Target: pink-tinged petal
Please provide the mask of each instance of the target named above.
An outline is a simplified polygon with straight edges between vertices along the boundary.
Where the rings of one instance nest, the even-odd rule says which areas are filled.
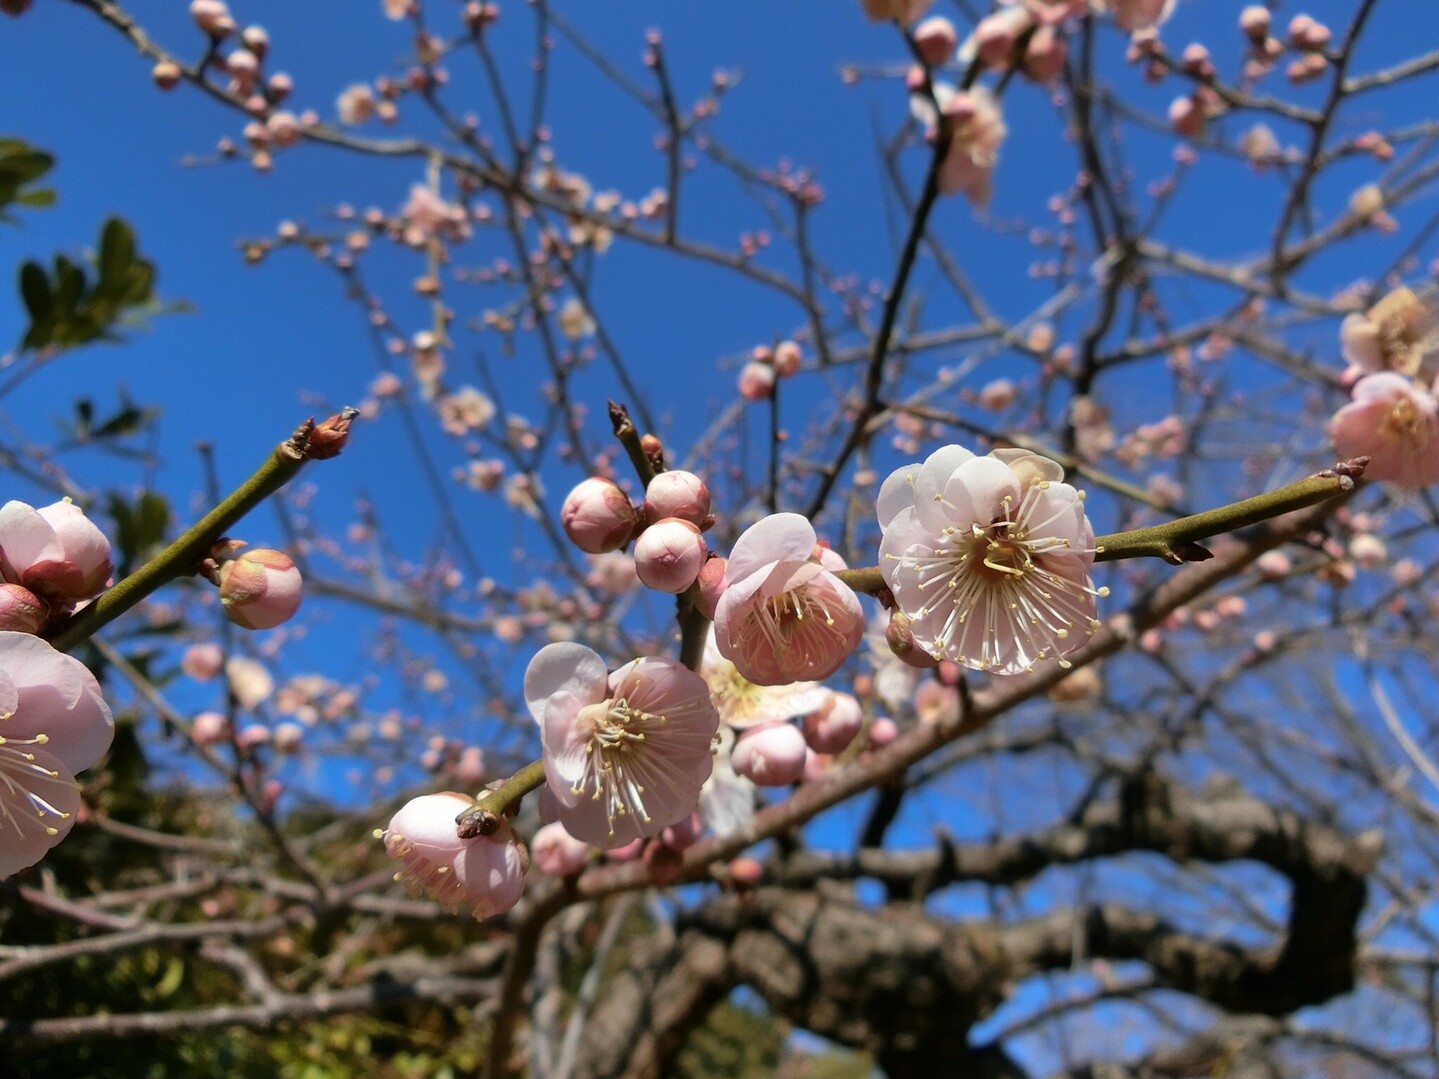
[[[399,876],[413,891],[422,891],[437,901],[452,908],[467,907],[480,921],[509,909],[520,899],[527,859],[506,822],[494,836],[462,839],[458,836],[455,818],[474,801],[453,791],[414,798],[394,815],[384,835],[385,851],[404,866]]]
[[[1395,372],[1385,371],[1363,377],[1355,385],[1352,392],[1352,397],[1355,402],[1392,401],[1404,396],[1410,396],[1415,388],[1411,380]]]
[[[1023,479],[1030,475],[1051,483],[1063,482],[1065,474],[1064,467],[1057,462],[1026,449],[1018,448],[998,448],[991,451],[989,456],[1003,463]]]
[[[101,530],[72,502],[62,501],[38,509],[38,513],[52,528],[62,548],[66,570],[66,599],[79,600],[93,597],[106,587],[112,572],[110,543]]]
[[[726,574],[731,586],[765,566],[780,561],[806,561],[817,539],[812,524],[804,516],[794,513],[778,513],[765,517],[745,531],[736,542],[729,559]]]
[[[545,720],[546,703],[553,694],[564,692],[573,695],[583,704],[592,703],[603,699],[607,674],[607,669],[601,657],[590,648],[571,642],[559,642],[542,647],[532,659],[526,670],[524,681],[524,693],[531,715],[542,726]]]
[[[891,473],[883,483],[878,494],[876,511],[879,523],[882,528],[888,526],[895,516],[903,510],[915,506],[915,485],[921,466],[918,462],[905,465]]]
[[[1014,471],[997,459],[987,456],[972,459],[957,469],[942,490],[948,524],[978,522],[987,524],[1001,514],[1006,496],[1017,504],[1022,495],[1021,485]]]
[[[0,736],[10,739],[48,738],[47,749],[56,756],[73,775],[97,763],[112,744],[114,726],[112,716],[93,675],[79,660],[60,652],[41,639],[29,634],[8,631],[0,632],[0,663],[16,687],[17,699],[13,714],[0,719]]]
[[[53,528],[33,507],[18,501],[9,501],[0,508],[0,558],[5,576],[14,583],[26,583],[25,577],[33,568],[41,565],[60,564],[64,562],[64,550]]]
[[[974,455],[968,450],[956,445],[950,445],[937,450],[929,456],[921,467],[915,482],[915,495],[914,502],[916,514],[925,527],[936,530],[942,529],[948,523],[941,503],[946,487],[955,471],[964,464],[974,459]]]
[[[580,711],[588,703],[563,689],[547,699],[541,728],[547,782],[557,801],[566,806],[574,806],[582,797],[576,788],[584,777],[588,762],[591,726],[580,721]]]
[[[40,745],[0,745],[0,878],[6,877],[41,860],[46,853],[64,839],[73,826],[81,801],[78,784],[59,758]]]
[[[471,841],[454,859],[453,865],[455,877],[465,896],[465,902],[477,920],[484,920],[509,910],[518,902],[523,892],[527,860],[517,843],[498,838],[482,837]]]
[[[1348,362],[1368,372],[1377,372],[1383,369],[1384,363],[1379,328],[1363,314],[1352,313],[1343,320],[1340,329],[1341,353]]]
[[[530,844],[531,855],[534,863],[542,872],[555,877],[571,876],[581,871],[588,862],[591,849],[589,845],[569,834],[562,824],[557,821],[544,825],[535,835]]]
[[[6,717],[13,716],[19,706],[19,691],[15,682],[6,671],[0,668],[0,716]]]

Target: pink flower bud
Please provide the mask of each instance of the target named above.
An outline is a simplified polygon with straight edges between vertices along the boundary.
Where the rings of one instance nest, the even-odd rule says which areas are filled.
[[[729,864],[727,876],[732,886],[742,890],[755,887],[762,881],[764,871],[762,864],[755,858],[747,856],[742,856],[735,859]]]
[[[1017,41],[1033,24],[1033,17],[1024,5],[1011,5],[1002,8],[981,20],[976,27],[973,38],[978,57],[985,66],[996,69],[1007,69],[1010,65],[1010,58]]]
[[[237,49],[229,54],[224,61],[226,69],[236,81],[242,92],[248,93],[255,85],[259,69],[259,62],[257,57],[247,49]]]
[[[758,402],[766,399],[771,395],[776,379],[776,374],[773,367],[765,363],[751,361],[742,368],[738,381],[738,390],[741,397],[750,402]]]
[[[221,0],[191,0],[190,13],[197,26],[204,32],[215,38],[222,38],[233,32],[235,25],[226,3]]]
[[[425,891],[435,900],[451,908],[468,907],[478,921],[501,913],[513,907],[521,897],[528,858],[506,823],[494,836],[459,839],[454,819],[474,801],[453,791],[414,798],[396,813],[384,835],[385,851],[404,865],[399,878],[413,889]]]
[[[877,717],[872,722],[868,730],[868,736],[869,744],[872,749],[882,749],[895,741],[899,735],[899,728],[893,720],[887,717]]]
[[[915,642],[910,621],[902,612],[896,610],[891,616],[885,632],[886,643],[893,654],[907,665],[919,669],[927,669],[935,666],[940,662]]]
[[[1014,401],[1018,394],[1015,384],[1009,379],[997,379],[986,384],[979,392],[979,402],[982,407],[990,411],[1002,411],[1010,406]]]
[[[455,780],[470,787],[477,787],[483,780],[486,773],[486,763],[483,751],[480,747],[470,746],[462,750],[452,770]]]
[[[303,742],[304,730],[299,724],[292,722],[284,722],[277,725],[273,734],[273,743],[277,752],[292,753],[298,750]]]
[[[710,522],[710,496],[707,486],[697,475],[686,471],[674,470],[660,473],[651,480],[646,490],[644,504],[646,519],[656,521],[669,517],[681,518],[703,528]]]
[[[299,571],[290,557],[277,550],[260,548],[243,552],[237,557],[226,561],[220,568],[220,597],[229,621],[248,629],[267,629],[277,626],[290,619],[299,608],[303,593],[303,582]]]
[[[1182,137],[1193,138],[1202,132],[1205,119],[1202,108],[1193,96],[1184,96],[1174,99],[1168,110],[1168,119],[1173,130]]]
[[[683,851],[699,840],[705,825],[697,812],[692,812],[687,818],[666,828],[660,835],[664,844],[677,851]]]
[[[179,65],[171,61],[165,60],[156,63],[152,70],[152,79],[159,88],[167,91],[175,87],[181,79],[182,73]]]
[[[583,870],[589,860],[590,852],[589,845],[571,836],[559,822],[544,825],[535,835],[531,843],[531,854],[534,862],[542,872],[555,877],[571,876]]]
[[[634,554],[637,573],[644,585],[659,591],[676,594],[683,591],[696,581],[707,555],[707,547],[698,527],[686,520],[670,516],[645,529],[636,542]]]
[[[633,860],[641,855],[645,842],[644,838],[640,837],[618,847],[605,850],[606,857],[611,861],[618,863],[628,862]]]
[[[944,64],[953,54],[957,46],[957,35],[953,22],[942,16],[934,16],[923,21],[914,29],[914,38],[919,54],[927,65],[936,66]]]
[[[188,647],[181,659],[181,669],[189,676],[199,681],[206,681],[216,676],[223,667],[223,651],[217,644],[199,644]]]
[[[583,551],[594,554],[617,550],[629,542],[639,521],[639,517],[629,500],[616,484],[607,479],[593,477],[583,481],[568,494],[561,508],[561,521],[567,536]]]
[[[1244,8],[1239,17],[1239,27],[1250,39],[1256,42],[1263,42],[1268,36],[1271,26],[1271,14],[1267,7],[1256,4]]]
[[[1037,83],[1051,83],[1063,70],[1067,56],[1067,44],[1052,25],[1042,25],[1034,32],[1027,44],[1023,60],[1024,72]]]
[[[269,99],[273,102],[278,104],[288,98],[293,91],[294,84],[292,77],[282,71],[273,75],[267,80],[266,89]]]
[[[5,580],[23,585],[38,596],[53,604],[68,605],[95,596],[107,586],[111,573],[110,546],[104,535],[72,502],[59,502],[37,510],[21,502],[11,501],[0,508],[0,568]]]
[[[863,715],[859,701],[849,693],[831,693],[825,704],[819,709],[803,718],[803,732],[806,743],[817,753],[834,755],[843,752],[853,741],[863,726]]]
[[[49,606],[31,591],[20,584],[0,583],[0,630],[34,634],[38,634],[49,616]]]
[[[728,560],[720,555],[708,559],[701,568],[697,579],[698,591],[696,605],[703,615],[712,621],[715,617],[718,604],[726,584]]]
[[[807,746],[803,735],[793,724],[782,722],[753,727],[742,733],[736,742],[731,755],[731,765],[734,771],[761,786],[784,786],[799,780],[804,773]]]
[[[263,27],[257,25],[247,26],[242,33],[241,39],[245,47],[258,58],[263,58],[268,51],[269,43],[269,35]]]
[[[283,148],[290,147],[298,143],[301,137],[301,131],[299,123],[293,113],[286,111],[278,111],[269,117],[266,123],[266,128],[274,144]]]
[[[229,735],[229,720],[224,714],[214,711],[206,711],[196,715],[191,722],[191,737],[196,744],[203,745],[216,744],[227,739]]]

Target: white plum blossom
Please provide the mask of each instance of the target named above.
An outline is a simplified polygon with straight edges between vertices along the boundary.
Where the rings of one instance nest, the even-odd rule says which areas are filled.
[[[1082,494],[1062,481],[1063,469],[1055,462],[1024,450],[1002,449],[980,458],[960,446],[946,446],[921,463],[898,468],[881,486],[877,512],[883,533],[879,568],[900,609],[910,620],[914,641],[934,657],[997,674],[1013,674],[1031,669],[1036,662],[1053,658],[1068,666],[1064,656],[1078,649],[1097,626],[1095,598],[1108,592],[1094,587],[1089,573],[1095,553],[1094,534],[1084,511]]]

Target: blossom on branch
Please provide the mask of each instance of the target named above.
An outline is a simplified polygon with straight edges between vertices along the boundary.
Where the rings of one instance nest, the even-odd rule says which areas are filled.
[[[0,632],[0,877],[8,876],[37,862],[70,832],[81,801],[75,774],[96,764],[109,748],[115,726],[94,676],[83,664],[30,633]]]
[[[817,539],[811,523],[800,514],[779,513],[762,519],[743,533],[735,545],[728,562],[725,587],[715,610],[715,639],[721,655],[730,660],[746,680],[767,686],[822,679],[836,672],[859,643],[864,633],[864,614],[852,589],[813,558]]]
[[[395,878],[415,892],[422,892],[453,910],[468,908],[479,921],[510,910],[521,896],[529,858],[504,820],[494,835],[463,839],[458,836],[456,818],[475,801],[457,792],[443,792],[414,798],[394,815],[383,835],[386,852],[404,866]]]
[[[698,675],[669,658],[647,657],[634,660],[610,675],[600,655],[582,645],[562,641],[539,650],[528,666],[524,681],[525,698],[540,728],[547,785],[557,804],[557,818],[573,837],[608,850],[658,833],[692,813],[712,766],[712,746],[719,720],[706,684]]]
[[[1392,370],[1364,376],[1353,388],[1353,401],[1338,411],[1330,422],[1330,432],[1340,455],[1371,457],[1364,476],[1369,479],[1392,482],[1408,488],[1418,488],[1439,482],[1439,404],[1431,392]]]
[[[36,509],[22,502],[11,501],[0,507],[0,571],[7,582],[22,585],[40,598],[57,607],[66,607],[99,594],[109,584],[112,568],[110,544],[102,532],[85,516],[80,508],[67,500]]]
[[[934,452],[924,463],[900,467],[883,483],[878,500],[878,518],[883,532],[879,568],[909,626],[915,642],[935,657],[1001,675],[1029,670],[1037,661],[1062,657],[1078,649],[1097,626],[1095,598],[1108,592],[1094,587],[1090,576],[1095,536],[1084,511],[1082,494],[1062,481],[1063,468],[1055,462],[1023,450],[1001,449],[981,458],[954,444]]]

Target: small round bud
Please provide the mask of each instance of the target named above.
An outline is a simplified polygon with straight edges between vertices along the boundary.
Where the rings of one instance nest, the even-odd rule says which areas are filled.
[[[229,737],[229,720],[224,714],[214,711],[208,711],[197,714],[191,721],[191,738],[197,745],[210,745],[218,743]]]
[[[906,664],[917,669],[927,669],[935,666],[940,662],[918,645],[914,640],[909,618],[897,610],[892,613],[885,634],[886,642],[892,653]]]
[[[914,39],[918,52],[925,63],[931,67],[942,65],[953,55],[957,45],[957,35],[953,22],[942,16],[935,16],[924,20],[914,30]]]
[[[803,730],[806,743],[817,753],[834,755],[843,752],[853,741],[863,726],[863,715],[859,700],[847,693],[833,692],[821,708],[804,717]]]
[[[628,543],[640,521],[638,515],[623,491],[609,479],[592,477],[583,481],[568,494],[561,508],[561,523],[567,535],[583,552],[599,554],[620,549]]]
[[[661,840],[667,846],[677,851],[683,851],[699,840],[704,828],[704,823],[697,812],[693,812],[683,820],[666,828],[661,834]]]
[[[728,879],[733,886],[738,889],[749,889],[758,885],[762,879],[764,871],[762,865],[757,859],[748,856],[743,856],[733,860],[728,867]]]
[[[877,717],[872,721],[868,730],[868,736],[869,746],[874,749],[881,749],[895,741],[899,735],[899,729],[895,721],[887,717]]]
[[[299,608],[303,594],[303,583],[299,570],[288,556],[277,550],[261,548],[247,551],[223,563],[220,569],[220,597],[229,621],[248,629],[265,629],[277,626],[290,619]]]
[[[696,581],[707,555],[707,547],[698,527],[689,521],[672,517],[664,519],[645,529],[636,542],[634,553],[636,569],[641,581],[647,586],[659,591],[675,594],[682,592]]]
[[[283,72],[279,72],[269,77],[266,84],[266,92],[270,101],[276,104],[280,103],[287,99],[293,91],[294,84],[291,76]]]
[[[245,28],[241,35],[241,40],[245,47],[258,58],[263,58],[268,51],[269,43],[269,36],[267,32],[262,26],[253,25]]]
[[[226,3],[221,0],[191,0],[190,13],[197,26],[204,32],[217,39],[222,38],[233,32],[235,25]]]
[[[712,621],[715,616],[718,602],[726,584],[727,559],[721,556],[716,556],[708,559],[701,568],[697,579],[698,593],[696,605],[702,614]]]
[[[793,724],[782,722],[754,727],[742,733],[732,750],[731,765],[735,772],[762,786],[783,786],[798,781],[803,775],[808,747],[803,734]]]
[[[186,649],[181,660],[181,668],[186,675],[199,681],[207,681],[220,673],[224,663],[224,654],[219,645],[210,643],[192,645]]]
[[[645,492],[644,509],[647,520],[656,521],[668,517],[680,518],[703,528],[710,517],[710,494],[703,480],[693,473],[680,470],[661,472],[651,480]]]
[[[801,363],[802,355],[799,345],[790,339],[781,342],[774,350],[772,363],[776,374],[782,378],[791,377],[797,373]]]
[[[773,367],[766,363],[751,361],[742,368],[738,380],[738,390],[741,397],[748,401],[755,402],[765,400],[771,395],[776,379],[776,373]]]
[[[1239,17],[1239,26],[1242,32],[1254,42],[1262,42],[1267,38],[1271,27],[1271,13],[1267,7],[1256,4],[1244,8]]]
[[[532,860],[541,871],[551,876],[564,877],[573,875],[583,870],[589,860],[590,850],[589,845],[571,836],[558,821],[543,826],[535,835],[530,846]]]
[[[167,91],[174,88],[179,82],[182,76],[182,72],[178,64],[166,59],[155,64],[152,70],[152,79],[157,87]]]
[[[1025,49],[1023,64],[1025,74],[1035,82],[1045,84],[1053,82],[1063,70],[1067,56],[1067,44],[1052,25],[1042,25],[1033,32]]]
[[[1205,119],[1203,110],[1193,96],[1183,96],[1175,99],[1168,108],[1168,118],[1171,126],[1175,133],[1183,137],[1190,138],[1197,136],[1202,132]]]

